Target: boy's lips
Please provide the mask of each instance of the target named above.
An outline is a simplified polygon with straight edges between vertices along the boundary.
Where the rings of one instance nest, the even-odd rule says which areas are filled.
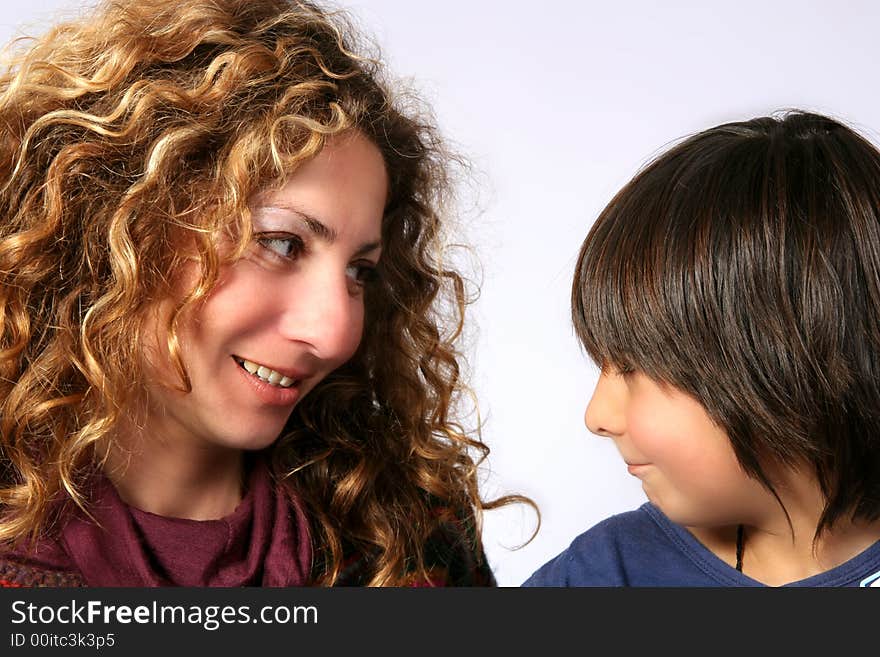
[[[635,474],[642,469],[650,465],[649,463],[627,462],[627,469],[630,474]]]

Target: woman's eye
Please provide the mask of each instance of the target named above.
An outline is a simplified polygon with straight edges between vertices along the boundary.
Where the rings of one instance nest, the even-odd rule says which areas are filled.
[[[295,259],[301,255],[304,250],[305,246],[301,238],[295,235],[287,235],[279,236],[264,235],[256,237],[256,241],[265,249],[281,257],[291,259]]]
[[[354,263],[349,265],[346,272],[348,276],[354,283],[360,287],[364,287],[369,283],[375,280],[377,276],[376,266],[372,263]]]

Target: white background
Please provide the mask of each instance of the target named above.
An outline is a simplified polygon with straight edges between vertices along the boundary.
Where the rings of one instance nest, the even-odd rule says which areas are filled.
[[[569,320],[570,281],[577,250],[597,213],[648,158],[681,136],[730,120],[742,120],[792,106],[822,112],[845,120],[878,144],[880,131],[878,84],[880,4],[871,1],[741,0],[735,3],[684,1],[553,2],[489,1],[339,0],[378,43],[393,75],[408,79],[434,109],[444,135],[474,164],[474,184],[464,190],[466,232],[481,264],[481,297],[472,309],[471,381],[483,416],[483,438],[492,449],[484,479],[484,495],[514,492],[530,495],[541,508],[544,522],[536,538],[520,550],[509,549],[529,537],[535,516],[519,507],[487,513],[483,540],[500,585],[517,586],[539,565],[565,548],[576,535],[608,515],[633,508],[645,500],[637,481],[628,476],[611,442],[589,435],[581,418],[598,373],[577,345]],[[52,20],[79,6],[75,0],[5,1],[0,9],[0,42],[20,33],[40,33]]]

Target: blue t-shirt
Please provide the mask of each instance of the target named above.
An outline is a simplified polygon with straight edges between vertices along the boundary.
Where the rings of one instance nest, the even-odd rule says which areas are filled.
[[[645,503],[639,509],[610,517],[577,537],[567,549],[546,563],[521,585],[531,587],[626,586],[670,587],[764,586],[763,584],[741,573],[714,554],[685,529],[674,523],[651,503]],[[807,587],[880,586],[880,540],[850,560],[828,571],[785,585]]]

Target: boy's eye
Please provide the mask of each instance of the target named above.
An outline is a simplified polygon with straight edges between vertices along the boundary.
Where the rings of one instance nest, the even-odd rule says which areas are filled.
[[[618,376],[625,376],[633,374],[637,369],[629,365],[620,365],[607,363],[601,366],[601,371],[607,375]]]
[[[272,235],[258,235],[256,240],[262,247],[283,258],[294,259],[301,255],[304,250],[305,246],[301,238],[295,235],[282,235],[278,236]]]

